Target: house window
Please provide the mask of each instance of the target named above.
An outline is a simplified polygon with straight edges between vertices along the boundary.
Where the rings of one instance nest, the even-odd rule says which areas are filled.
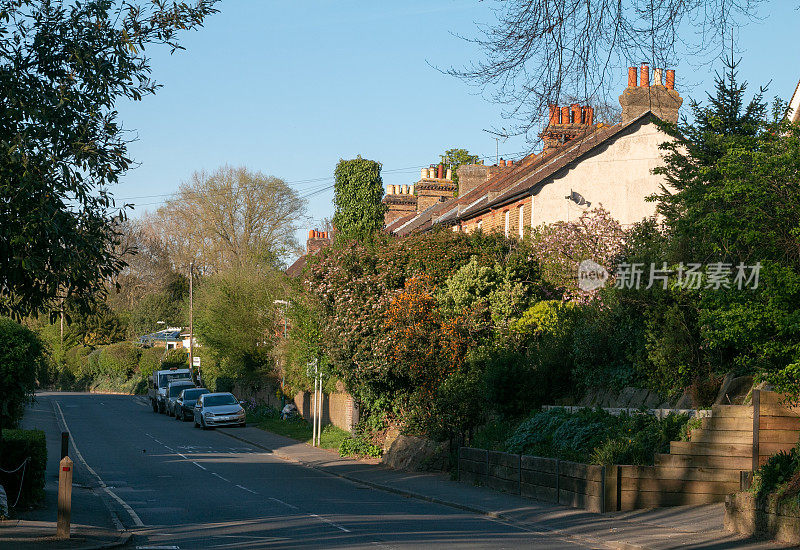
[[[524,236],[524,204],[519,206],[518,211],[518,232],[521,240]]]
[[[504,214],[504,233],[506,238],[510,237],[509,236],[509,232],[510,226],[509,228],[510,220],[510,211],[506,210]]]
[[[481,220],[477,222],[477,230],[482,230],[482,220]]]
[[[530,226],[533,227],[534,222],[533,218],[534,210],[534,197],[532,194],[531,198],[531,202],[530,215],[531,221]]]

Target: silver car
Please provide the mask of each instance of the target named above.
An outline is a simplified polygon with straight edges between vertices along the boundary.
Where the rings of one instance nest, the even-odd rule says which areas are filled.
[[[246,414],[240,402],[230,393],[209,393],[199,396],[196,402],[194,410],[194,426],[205,429],[220,426],[245,426],[246,420]]]

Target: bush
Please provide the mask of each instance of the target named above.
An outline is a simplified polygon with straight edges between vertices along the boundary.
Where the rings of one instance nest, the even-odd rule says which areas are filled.
[[[100,348],[100,354],[98,360],[100,372],[111,377],[117,378],[130,379],[138,369],[141,349],[128,342],[119,342]]]
[[[88,362],[87,358],[93,349],[87,346],[79,345],[69,349],[65,355],[65,367],[70,373],[76,377],[80,377],[86,375],[88,371]]]
[[[166,351],[161,362],[161,369],[164,370],[175,368],[182,369],[189,368],[188,361],[188,350],[181,348],[178,348]]]
[[[751,491],[760,497],[764,497],[777,489],[783,484],[791,479],[795,473],[800,467],[800,457],[796,447],[788,451],[781,451],[769,457],[766,463],[759,468],[754,475]]]
[[[223,376],[218,376],[215,381],[215,392],[232,392],[234,388],[235,381],[231,377]]]
[[[363,456],[376,458],[382,455],[382,448],[373,444],[367,437],[360,433],[356,433],[344,439],[339,446],[339,455],[343,457],[359,457]]]
[[[44,432],[40,430],[3,430],[3,440],[0,452],[0,467],[4,470],[14,470],[22,464],[26,459],[30,459],[26,465],[23,478],[21,470],[11,474],[0,473],[0,484],[6,488],[9,506],[13,505],[19,491],[19,501],[16,506],[17,510],[31,507],[40,503],[44,498],[45,474],[47,459],[47,446]],[[22,480],[22,487],[20,493],[20,480]]]
[[[523,422],[506,442],[505,448],[507,452],[565,459],[579,462],[601,464],[632,464],[637,465],[652,464],[656,453],[665,452],[671,440],[677,440],[689,419],[688,415],[669,415],[661,420],[644,412],[631,415],[624,414],[616,416],[602,410],[584,409],[575,413],[570,413],[563,409],[557,408],[537,413]]]
[[[0,430],[4,427],[14,427],[22,416],[25,404],[31,400],[37,383],[37,373],[45,369],[47,363],[44,348],[42,342],[34,332],[9,318],[0,318]]]
[[[158,348],[145,348],[141,350],[138,362],[138,371],[141,377],[146,379],[148,377],[155,371],[160,369],[163,350]]]

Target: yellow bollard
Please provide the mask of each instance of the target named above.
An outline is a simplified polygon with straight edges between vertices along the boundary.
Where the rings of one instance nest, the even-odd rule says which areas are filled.
[[[67,456],[60,461],[59,468],[58,501],[57,502],[58,509],[57,530],[56,538],[63,539],[70,538],[71,497],[72,488],[73,461]]]

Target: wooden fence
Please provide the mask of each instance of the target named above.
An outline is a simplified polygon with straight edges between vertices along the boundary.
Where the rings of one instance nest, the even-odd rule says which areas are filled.
[[[546,501],[603,512],[616,504],[606,486],[609,477],[605,466],[583,464],[555,459],[505,453],[472,448],[462,447],[459,451],[458,471],[460,480],[476,483],[498,490]]]

